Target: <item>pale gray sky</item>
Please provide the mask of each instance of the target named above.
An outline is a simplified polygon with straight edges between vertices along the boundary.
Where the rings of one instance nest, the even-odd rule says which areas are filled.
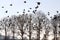
[[[42,10],[46,15],[48,11],[52,14],[49,16],[56,14],[57,9],[59,11],[60,11],[60,7],[59,3],[60,5],[60,0],[26,0],[26,2],[28,3],[24,4],[24,0],[0,0],[0,19],[9,15],[9,16],[13,15],[23,14],[22,13],[23,9],[26,9],[26,13],[27,11],[30,7],[33,8],[34,11],[34,7],[38,5],[35,3],[39,1],[40,3],[41,1],[41,4],[38,9],[38,10]],[[5,13],[6,10],[8,10],[8,13]],[[19,11],[19,13],[17,14],[17,11]],[[13,6],[10,6],[11,3]],[[4,8],[1,7],[4,6]],[[47,15],[47,17],[48,17],[48,16]]]

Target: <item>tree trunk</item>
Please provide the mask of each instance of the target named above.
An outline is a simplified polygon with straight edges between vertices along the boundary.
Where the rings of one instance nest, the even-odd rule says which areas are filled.
[[[54,34],[54,40],[57,40],[57,28],[58,27],[54,26],[55,27]]]
[[[5,40],[7,40],[7,34],[6,25],[5,28]]]
[[[37,40],[40,40],[40,34],[41,24],[39,19],[39,25],[37,31]]]
[[[31,26],[29,26],[29,40],[31,40]]]
[[[38,30],[37,33],[37,40],[40,40],[40,30]]]
[[[13,40],[15,40],[14,35],[15,33],[13,29]]]
[[[31,17],[30,15],[29,27],[29,40],[31,40]]]
[[[23,33],[24,35],[23,29],[23,25],[21,25],[22,29],[21,32],[22,36],[22,40],[23,40]]]

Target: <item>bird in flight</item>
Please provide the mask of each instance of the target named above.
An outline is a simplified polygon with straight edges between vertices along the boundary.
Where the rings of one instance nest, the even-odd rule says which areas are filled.
[[[37,2],[38,5],[40,5],[40,2]]]
[[[26,1],[23,2],[26,3]]]
[[[7,13],[9,11],[6,10],[5,12]]]
[[[1,7],[4,8],[4,6]]]
[[[9,5],[12,6],[12,4]]]

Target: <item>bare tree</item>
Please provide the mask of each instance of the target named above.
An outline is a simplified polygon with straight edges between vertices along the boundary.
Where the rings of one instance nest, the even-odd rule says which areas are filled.
[[[8,17],[4,18],[2,21],[1,19],[2,24],[1,25],[5,31],[5,39],[3,40],[7,40],[6,36],[7,37],[8,36],[7,33],[9,30],[8,31],[9,26]]]
[[[49,32],[49,29],[48,29],[50,27],[46,26],[49,23],[47,22],[48,20],[47,20],[47,17],[45,16],[46,15],[40,12],[37,12],[36,14],[33,14],[31,15],[30,13],[29,15],[23,14],[16,17],[15,15],[14,17],[11,17],[11,19],[5,20],[5,22],[3,22],[5,27],[5,34],[7,36],[7,30],[9,28],[9,30],[11,30],[11,32],[12,32],[13,36],[12,38],[13,38],[13,40],[15,40],[15,34],[16,34],[16,31],[18,36],[21,36],[20,39],[24,40],[26,38],[27,39],[27,37],[24,37],[24,35],[27,35],[29,39],[29,40],[32,40],[32,38],[34,38],[33,40],[35,39],[37,39],[37,40],[41,40],[41,31],[42,31],[43,27],[45,28],[45,33],[43,38],[43,40],[47,40],[48,37],[47,36]],[[36,38],[32,37],[33,34],[32,35],[33,31],[36,31],[36,35],[37,37],[35,37]],[[26,30],[27,30],[28,34],[26,33]],[[41,26],[44,25],[44,26]],[[18,31],[20,31],[18,32]],[[44,39],[44,38],[46,38]],[[8,22],[8,23],[7,23]],[[6,23],[7,23],[7,24]],[[7,29],[6,28],[7,28]]]
[[[28,21],[26,20],[25,19],[25,15],[23,14],[18,17],[17,18],[18,22],[20,25],[19,27],[18,25],[20,32],[21,30],[21,34],[22,40],[23,40],[24,31],[23,27],[24,29],[24,25],[25,21]]]
[[[7,23],[8,19],[4,19],[6,20],[3,19],[4,22],[2,23],[4,23],[5,33],[5,40],[7,40],[6,35],[7,37]]]
[[[1,26],[5,29],[5,37],[6,35],[5,39],[6,40],[8,40],[6,38],[8,35],[8,33],[7,32],[11,30],[13,34],[13,38],[12,36],[13,40],[14,40],[14,36],[16,28],[17,22],[16,24],[16,20],[13,16],[14,19],[7,17],[8,18],[4,18]]]
[[[41,22],[38,16],[38,22],[39,20],[38,27],[37,33],[38,31],[37,36],[37,40],[40,40],[40,35],[41,25],[40,21]]]
[[[29,24],[29,40],[31,40],[31,19],[32,21],[31,16],[30,14],[30,18],[28,22]]]
[[[54,15],[54,16],[52,20],[52,24],[54,28],[53,32],[54,34],[54,39],[52,40],[58,40],[57,37],[58,32],[57,34],[58,29],[57,31],[58,25],[59,24],[60,26],[60,16],[59,18],[60,14],[58,15]]]

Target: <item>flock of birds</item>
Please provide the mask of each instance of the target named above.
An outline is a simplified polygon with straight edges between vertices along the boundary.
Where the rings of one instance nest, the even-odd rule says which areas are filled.
[[[35,15],[35,13],[39,7],[40,3],[41,2],[37,2],[37,7],[36,5],[35,10],[31,11],[34,13]],[[5,13],[8,13],[10,11],[6,10]],[[26,12],[31,12],[29,11],[33,8],[28,8],[31,9]],[[23,9],[23,13],[25,13],[25,9]],[[13,4],[10,4],[10,6],[13,6]],[[24,1],[25,4],[28,2]],[[4,8],[4,6],[1,7]],[[19,13],[18,11],[17,13]]]
[[[35,14],[41,3],[40,2],[36,2],[37,6],[35,6],[35,10],[34,10],[31,12]],[[30,10],[32,10],[32,8],[28,8],[30,9],[27,11],[29,14]],[[8,13],[10,11],[6,10],[5,13]],[[25,13],[25,9],[23,9],[23,13]],[[50,14],[50,13],[49,11],[47,15],[49,16]],[[24,1],[25,5],[27,2],[28,1]],[[13,6],[13,4],[10,4],[10,6]],[[1,7],[4,8],[4,6]],[[19,12],[20,11],[16,12],[19,13]],[[59,13],[59,11],[56,12]],[[51,19],[52,17],[53,16],[50,17]],[[8,15],[7,17],[9,17]]]
[[[31,11],[34,13],[35,15],[35,13],[39,7],[40,3],[41,2],[37,2],[37,7],[36,5],[35,10]],[[33,8],[28,8],[31,9],[27,11],[30,12],[30,10]],[[25,13],[25,9],[24,8],[23,13]],[[24,3],[27,3],[25,0]]]

